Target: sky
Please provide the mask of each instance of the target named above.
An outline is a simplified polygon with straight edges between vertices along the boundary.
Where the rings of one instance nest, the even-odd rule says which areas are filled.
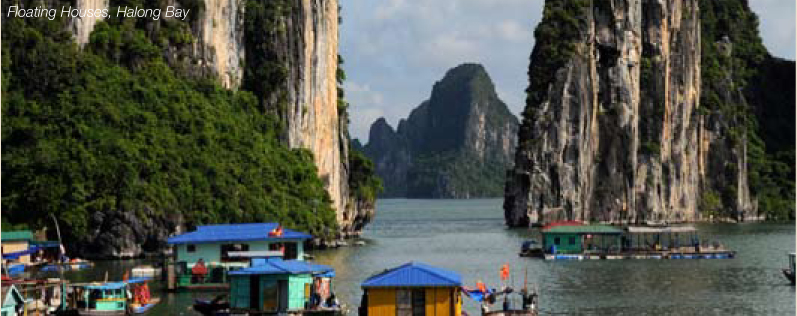
[[[344,86],[351,115],[350,131],[353,138],[358,138],[366,144],[370,125],[380,117],[384,117],[395,128],[399,120],[407,117],[410,111],[429,97],[433,84],[442,78],[447,70],[465,62],[474,62],[483,64],[496,86],[498,95],[517,116],[522,111],[528,79],[526,72],[534,42],[533,31],[541,19],[543,0],[340,0],[342,11],[342,23],[340,33],[340,52],[345,62],[343,68],[348,76]],[[750,0],[751,7],[759,16],[761,34],[765,44],[774,56],[795,60],[795,0]]]

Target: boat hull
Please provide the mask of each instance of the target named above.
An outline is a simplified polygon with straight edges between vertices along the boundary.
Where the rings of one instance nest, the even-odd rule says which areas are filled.
[[[604,259],[670,259],[674,260],[685,259],[733,259],[735,256],[735,251],[717,251],[713,252],[689,253],[657,252],[635,253],[596,254],[544,254],[544,260],[581,260]]]
[[[148,312],[160,302],[160,299],[156,298],[152,298],[148,304],[146,304],[138,306],[132,306],[131,304],[131,310],[132,314],[143,314]]]
[[[126,315],[126,311],[120,310],[109,311],[87,310],[78,310],[77,313],[81,316],[122,316]]]
[[[786,278],[790,281],[791,285],[795,285],[795,276],[794,271],[793,271],[789,269],[783,269],[783,273]]]
[[[502,310],[498,310],[496,311],[492,311],[481,314],[484,316],[535,316],[538,314],[534,311],[528,310],[508,310],[506,311]]]

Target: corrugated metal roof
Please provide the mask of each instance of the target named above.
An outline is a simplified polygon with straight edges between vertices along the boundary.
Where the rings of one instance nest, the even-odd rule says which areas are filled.
[[[630,226],[627,229],[629,233],[680,233],[695,232],[696,230],[694,226],[688,225],[683,226],[661,227]]]
[[[31,240],[33,239],[33,235],[31,231],[25,230],[23,231],[18,231],[2,232],[0,235],[0,239],[2,239],[2,241],[8,241],[27,240]]]
[[[605,225],[585,225],[581,226],[558,226],[543,230],[543,233],[574,234],[622,234],[623,230],[619,228],[611,226]]]
[[[280,225],[276,223],[247,223],[245,224],[226,224],[198,226],[196,231],[187,233],[172,237],[167,240],[169,244],[207,243],[233,241],[273,240],[298,240],[311,239],[312,235],[284,228],[282,237],[268,236],[270,232]]]
[[[462,286],[461,277],[458,273],[418,262],[411,262],[395,268],[394,268],[373,276],[369,278],[360,285],[363,287],[419,287],[442,286]]]
[[[334,272],[334,268],[326,265],[316,264],[304,261],[294,260],[284,260],[277,258],[269,259],[264,262],[258,262],[258,265],[252,267],[229,272],[230,275],[254,275],[277,274],[309,274]]]

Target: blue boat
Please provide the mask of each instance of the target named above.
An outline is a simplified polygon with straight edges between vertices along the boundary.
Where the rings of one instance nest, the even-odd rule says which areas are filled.
[[[24,272],[26,267],[24,264],[13,264],[15,265],[10,265],[8,268],[8,274],[13,276],[14,275],[18,275]]]
[[[41,271],[47,272],[56,271],[75,271],[87,269],[91,267],[91,262],[74,262],[72,263],[60,263],[48,264],[42,267]]]

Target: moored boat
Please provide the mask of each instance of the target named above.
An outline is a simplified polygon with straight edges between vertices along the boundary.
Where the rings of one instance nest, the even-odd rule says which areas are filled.
[[[159,303],[160,299],[156,297],[152,298],[148,284],[149,278],[134,278],[127,281],[129,291],[132,292],[132,301],[129,302],[129,314],[143,314],[147,312]]]
[[[791,285],[795,285],[795,253],[790,253],[788,256],[789,264],[788,262],[788,267],[782,270],[784,275],[791,283]]]
[[[67,300],[68,310],[83,316],[117,316],[137,314],[142,314],[147,312],[160,302],[158,298],[150,298],[149,288],[146,282],[150,279],[144,278],[134,278],[126,281],[116,282],[102,282],[71,284],[69,286],[72,290]],[[133,296],[128,298],[129,292]]]

